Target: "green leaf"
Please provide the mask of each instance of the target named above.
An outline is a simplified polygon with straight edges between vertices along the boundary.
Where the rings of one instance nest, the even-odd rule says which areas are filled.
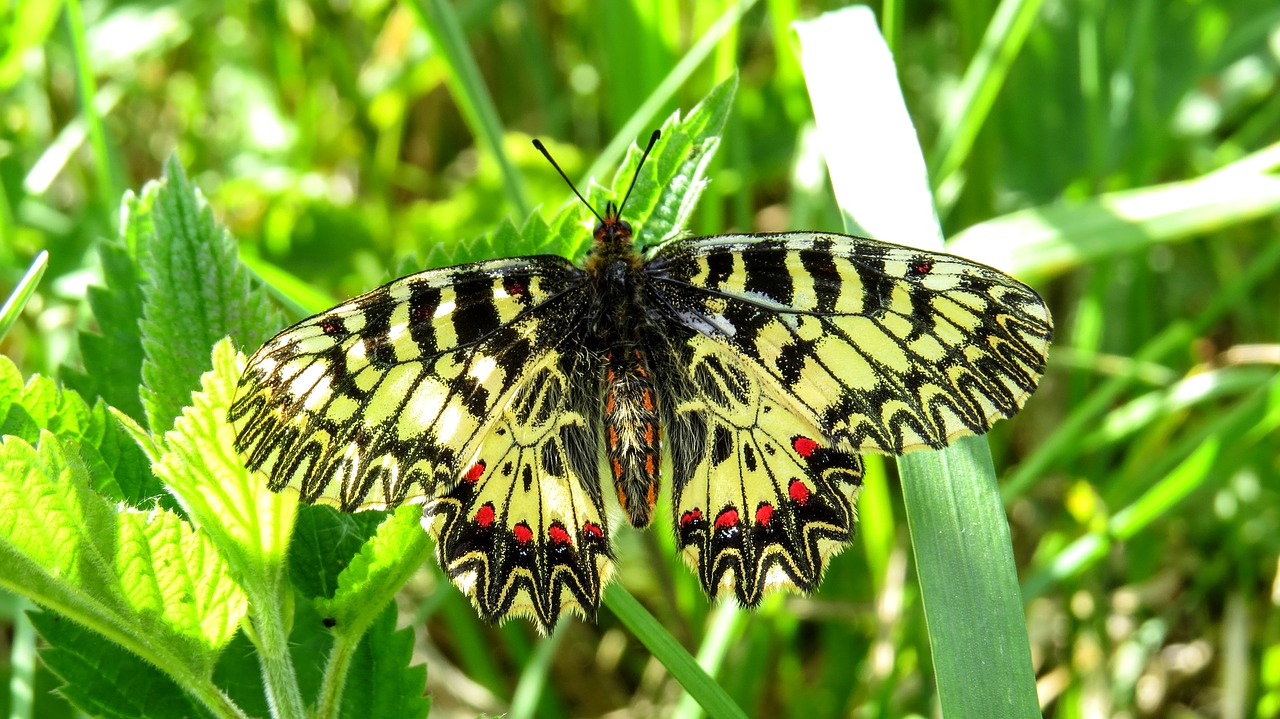
[[[191,391],[198,387],[201,373],[208,369],[210,348],[227,334],[254,347],[269,337],[263,329],[282,324],[261,289],[250,290],[249,275],[236,258],[236,244],[223,227],[216,223],[201,194],[190,184],[177,160],[168,161],[164,180],[144,188],[144,198],[150,200],[152,231],[139,235],[139,257],[148,277],[143,287],[142,345],[144,350],[142,401],[150,428],[156,432],[168,427],[188,403]]]
[[[412,665],[414,638],[411,626],[396,632],[396,610],[394,604],[387,604],[370,627],[357,648],[349,673],[346,691],[343,696],[341,716],[352,717],[358,716],[419,718],[428,716],[431,702],[425,695],[426,665]]]
[[[340,512],[331,507],[302,505],[299,509],[289,548],[289,569],[292,582],[307,598],[331,598],[338,587],[338,578],[369,539],[373,537],[379,526],[389,516],[386,512],[369,511],[352,514]]]
[[[208,679],[219,651],[228,643],[245,612],[245,600],[209,540],[172,513],[158,509],[147,512],[112,505],[88,487],[88,472],[72,439],[67,443],[45,430],[37,448],[13,436],[0,440],[0,491],[7,500],[0,505],[0,584],[98,633],[158,667],[205,704],[228,716],[236,713]]]
[[[21,374],[17,368],[7,357],[0,355],[0,436],[15,436],[33,444],[37,440],[40,428],[22,403],[24,385]]]
[[[1010,536],[986,439],[966,436],[943,451],[916,451],[898,459],[904,498],[920,584],[942,714],[946,716],[1020,717],[1039,716],[1039,707]],[[921,152],[898,85],[896,68],[869,9],[854,6],[799,25],[804,70],[838,202],[851,222],[895,241],[927,246],[940,239]]]
[[[213,369],[200,378],[200,391],[191,394],[191,406],[186,408],[162,440],[162,455],[153,468],[177,496],[195,524],[206,532],[240,577],[254,576],[269,566],[283,566],[297,505],[296,494],[271,492],[260,478],[247,471],[233,449],[234,432],[225,416],[244,366],[238,360],[230,342],[225,340],[218,343],[213,352]]]
[[[88,292],[89,303],[98,327],[98,333],[83,331],[78,334],[84,372],[68,368],[62,371],[67,383],[87,398],[99,397],[139,422],[145,418],[138,389],[142,383],[143,350],[140,325],[143,315],[143,296],[144,274],[138,264],[137,253],[140,236],[155,234],[151,222],[151,206],[156,193],[150,186],[141,198],[128,192],[123,201],[121,234],[117,241],[102,241],[98,247],[106,287],[91,287]]]
[[[304,709],[289,649],[286,610],[292,599],[286,568],[287,549],[297,507],[297,493],[272,493],[261,479],[247,471],[233,448],[234,431],[225,418],[245,363],[226,339],[216,344],[212,356],[213,369],[200,377],[200,390],[191,394],[191,406],[184,409],[158,448],[161,454],[153,469],[176,494],[196,526],[205,531],[229,565],[248,598],[255,641],[272,704],[280,715],[301,715]]]
[[[142,717],[215,716],[185,693],[173,680],[137,656],[73,622],[49,612],[30,612],[29,616],[46,645],[39,653],[42,662],[65,683],[58,691],[80,710],[93,716],[127,718]]]
[[[707,182],[704,175],[717,148],[738,81],[736,75],[722,82],[685,116],[676,110],[662,125],[661,134],[637,176],[636,169],[644,150],[643,145],[633,145],[615,174],[610,188],[594,185],[588,188],[579,188],[598,211],[602,213],[607,201],[622,202],[625,197],[624,218],[640,233],[642,245],[655,244],[672,237],[682,229]],[[575,257],[584,252],[590,234],[582,231],[583,225],[594,221],[587,209],[576,198],[560,211],[551,223],[552,248],[564,256]]]
[[[100,400],[90,408],[76,392],[58,386],[53,380],[35,374],[23,387],[17,368],[5,357],[0,356],[0,416],[4,417],[0,433],[19,437],[34,444],[40,430],[46,430],[63,440],[73,441],[90,476],[92,488],[110,499],[124,501],[133,506],[149,507],[157,501],[167,509],[176,508],[176,503],[152,473],[144,455]]]
[[[0,341],[6,336],[9,330],[21,314],[30,298],[34,293],[47,268],[49,255],[47,251],[41,251],[32,262],[27,271],[19,281],[10,295],[0,307]]]
[[[421,525],[422,511],[421,506],[407,505],[397,509],[379,526],[376,534],[364,545],[348,566],[338,577],[338,589],[331,600],[320,599],[316,601],[317,608],[325,615],[334,619],[338,627],[348,630],[363,631],[395,593],[430,556],[432,543]]]

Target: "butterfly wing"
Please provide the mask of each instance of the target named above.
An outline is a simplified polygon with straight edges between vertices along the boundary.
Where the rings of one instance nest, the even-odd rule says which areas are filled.
[[[529,257],[472,264],[409,275],[284,330],[251,357],[228,416],[237,433],[236,445],[250,469],[263,471],[273,491],[294,486],[307,502],[334,505],[347,512],[423,501],[442,566],[488,618],[500,619],[513,612],[535,615],[547,627],[564,608],[594,612],[609,551],[599,492],[599,407],[588,399],[599,390],[601,371],[571,338],[580,337],[585,308],[580,271],[559,257]]]
[[[553,352],[526,369],[526,375],[471,458],[457,488],[425,506],[425,522],[437,538],[440,565],[473,600],[483,616],[496,620],[511,614],[528,616],[536,621],[548,633],[560,615],[570,610],[593,618],[610,562],[606,520],[602,513],[598,383],[588,380],[601,375],[601,368],[589,352]]]
[[[852,236],[817,233],[786,233],[774,235],[725,235],[664,245],[649,265],[656,301],[681,323],[729,348],[785,398],[788,409],[811,419],[832,442],[849,449],[895,454],[921,448],[941,448],[960,436],[987,432],[994,421],[1015,414],[1034,390],[1043,371],[1053,325],[1046,305],[1032,289],[996,270],[949,254],[933,253]]]
[[[1031,289],[993,269],[958,258],[844,235],[794,233],[777,235],[730,235],[673,242],[659,248],[647,265],[652,303],[667,317],[674,361],[660,373],[673,395],[667,418],[673,467],[673,508],[679,541],[710,595],[731,587],[743,603],[753,605],[770,589],[786,586],[808,592],[817,585],[825,562],[851,539],[862,472],[861,451],[895,453],[946,445],[960,435],[984,433],[996,419],[1014,414],[1032,392],[1043,369],[1052,324],[1042,300]]]
[[[672,501],[678,542],[709,595],[716,597],[723,590],[734,591],[742,604],[755,607],[769,591],[785,586],[811,592],[819,582],[827,559],[851,541],[863,471],[860,456],[832,446],[812,419],[788,409],[787,398],[733,350],[699,333],[688,334],[674,353],[678,359],[660,373],[675,390],[667,422],[672,458]]]

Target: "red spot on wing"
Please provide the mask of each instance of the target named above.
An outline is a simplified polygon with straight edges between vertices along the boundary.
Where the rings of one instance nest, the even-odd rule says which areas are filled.
[[[736,525],[739,521],[739,515],[736,509],[730,508],[721,512],[716,518],[714,523],[716,528],[727,528]]]
[[[482,527],[488,527],[492,526],[495,520],[495,513],[492,503],[485,503],[477,512],[475,516],[475,522]]]
[[[802,505],[806,503],[811,495],[810,489],[800,480],[796,479],[790,483],[788,491],[790,498],[797,503]]]
[[[588,521],[583,524],[583,533],[590,538],[601,539],[603,538],[603,531],[599,525]]]
[[[326,320],[320,324],[323,333],[327,335],[334,335],[338,330],[336,323]]]
[[[521,544],[526,544],[533,539],[533,532],[526,523],[522,522],[513,527],[513,533],[517,541]]]
[[[702,514],[699,509],[692,509],[684,512],[680,520],[681,526],[687,526],[694,522],[701,520]]]
[[[921,261],[913,265],[911,269],[915,275],[919,276],[927,274],[933,269],[933,262]]]
[[[559,524],[552,524],[548,531],[549,537],[553,543],[562,544],[571,544],[571,538],[565,528]]]
[[[793,446],[796,452],[802,457],[807,458],[811,456],[818,447],[818,443],[810,438],[800,436],[793,439]]]
[[[464,475],[464,479],[469,482],[475,482],[481,477],[486,468],[486,464],[482,459],[471,466]]]
[[[768,525],[774,510],[772,506],[767,503],[763,503],[757,508],[755,515],[756,522],[761,525]]]
[[[526,289],[523,284],[518,283],[514,283],[508,288],[508,292],[510,295],[517,296],[523,295],[526,293]]]

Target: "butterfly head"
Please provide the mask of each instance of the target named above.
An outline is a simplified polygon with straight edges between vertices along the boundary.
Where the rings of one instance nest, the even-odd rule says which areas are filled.
[[[620,207],[610,200],[606,205],[604,214],[596,226],[593,234],[596,244],[631,244],[633,233],[631,225],[620,217]]]
[[[621,219],[621,211],[635,186],[640,171],[649,153],[660,137],[660,131],[654,130],[638,164],[630,186],[621,203],[607,202],[603,216],[584,198],[539,140],[534,139],[533,144],[546,158],[558,172],[587,208],[595,215],[599,222],[595,227],[593,235],[597,246],[616,246],[620,244],[629,247],[633,236],[633,232],[630,224]]]

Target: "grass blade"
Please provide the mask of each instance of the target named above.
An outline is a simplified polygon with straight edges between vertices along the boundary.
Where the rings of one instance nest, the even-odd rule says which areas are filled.
[[[745,719],[746,715],[716,682],[657,620],[638,602],[615,581],[606,591],[604,603],[632,633],[671,674],[682,687],[699,703],[709,716],[718,719]]]
[[[1023,717],[1040,715],[1008,524],[1000,500],[994,469],[985,439],[969,437],[940,452],[916,452],[898,460],[928,629],[940,704],[944,716]],[[838,201],[852,223],[894,240],[935,247],[940,243],[922,159],[897,83],[896,69],[871,13],[864,8],[851,8],[799,25],[805,72]],[[866,107],[878,108],[876,112],[859,112]]]
[[[29,300],[34,293],[47,268],[49,255],[47,251],[41,251],[31,263],[28,269],[0,309],[0,340],[4,337],[20,315]]]
[[[527,216],[532,211],[532,205],[522,176],[503,147],[501,120],[470,48],[457,16],[450,4],[439,0],[414,0],[410,4],[437,49],[445,59],[447,81],[453,96],[479,144],[491,153],[500,166],[507,198],[513,209],[513,215],[519,217]]]

